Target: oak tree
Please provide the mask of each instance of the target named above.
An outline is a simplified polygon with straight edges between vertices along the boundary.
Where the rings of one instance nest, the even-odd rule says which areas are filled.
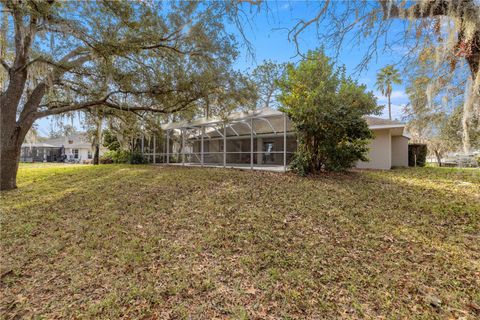
[[[106,1],[79,1],[1,0],[2,26],[0,40],[0,123],[1,127],[0,148],[0,190],[15,188],[21,145],[27,133],[36,120],[44,117],[99,107],[134,112],[150,112],[169,114],[190,108],[206,97],[216,92],[231,75],[231,64],[237,53],[234,39],[225,29],[224,22],[227,2],[206,2]]]

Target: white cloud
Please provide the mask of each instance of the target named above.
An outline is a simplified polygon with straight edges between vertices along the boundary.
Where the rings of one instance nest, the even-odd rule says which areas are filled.
[[[402,121],[405,114],[403,113],[404,105],[394,104],[391,105],[392,113],[392,119],[394,119]],[[383,118],[388,119],[388,108],[387,104],[385,104],[381,114],[380,117]]]
[[[394,98],[397,99],[408,99],[408,95],[403,91],[395,90],[397,91],[392,91],[392,93],[391,98],[394,99]]]
[[[288,1],[284,3],[280,6],[280,10],[286,10],[290,9],[290,2]]]

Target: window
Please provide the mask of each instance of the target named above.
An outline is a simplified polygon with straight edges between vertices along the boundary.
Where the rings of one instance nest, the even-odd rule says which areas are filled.
[[[265,142],[264,145],[264,151],[266,154],[270,154],[273,150],[273,142]]]
[[[271,163],[275,161],[274,153],[272,153],[272,152],[274,148],[274,143],[272,142],[264,142],[263,147],[264,145],[263,152],[264,150],[263,159],[264,163]]]
[[[78,159],[79,157],[79,153],[78,149],[73,149],[73,151],[74,159]]]
[[[87,155],[88,159],[92,159],[92,154],[91,150],[88,150],[88,154]]]

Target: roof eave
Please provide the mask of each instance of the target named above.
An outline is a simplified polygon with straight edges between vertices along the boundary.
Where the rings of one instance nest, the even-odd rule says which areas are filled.
[[[392,124],[390,125],[371,125],[368,127],[372,130],[389,129],[399,128],[403,128],[406,126],[403,124]]]

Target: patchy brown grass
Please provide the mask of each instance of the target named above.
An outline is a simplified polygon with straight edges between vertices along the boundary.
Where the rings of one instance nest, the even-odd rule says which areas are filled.
[[[1,193],[1,279],[0,312],[3,318],[143,318],[240,319],[367,318],[404,319],[459,318],[472,319],[480,317],[480,171],[433,168],[361,172],[304,179],[288,174],[213,169],[115,165],[91,166],[45,166],[38,168],[31,165],[20,168],[18,190]]]

